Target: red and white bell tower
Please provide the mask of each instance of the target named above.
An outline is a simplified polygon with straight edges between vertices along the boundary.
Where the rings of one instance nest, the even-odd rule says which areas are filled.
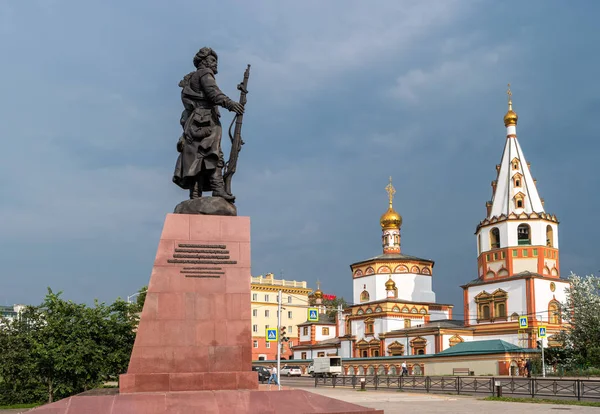
[[[518,117],[512,108],[512,94],[509,87],[508,111],[504,118],[506,129],[506,140],[501,162],[496,168],[497,174],[496,178],[492,183],[492,200],[486,203],[487,217],[477,226],[478,270],[479,279],[492,280],[527,271],[555,278],[559,278],[558,231],[558,221],[555,215],[545,213],[544,200],[540,198],[536,184],[517,138],[516,129]]]
[[[516,130],[518,118],[512,107],[512,95],[509,84],[508,95],[508,111],[504,117],[506,139],[500,164],[496,165],[496,177],[492,184],[492,199],[486,203],[486,218],[476,227],[478,278],[463,286],[465,326],[475,326],[474,339],[502,339],[524,347],[532,347],[537,334],[536,326],[546,325],[550,336],[560,328],[560,305],[565,299],[565,289],[569,284],[560,278],[558,231],[558,221],[556,216],[545,211],[544,202],[540,197],[528,163],[517,138]],[[529,323],[527,329],[519,329],[519,319],[527,315]]]

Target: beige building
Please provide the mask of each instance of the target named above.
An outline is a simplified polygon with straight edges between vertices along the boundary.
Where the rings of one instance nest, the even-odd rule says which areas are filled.
[[[282,291],[282,309],[281,326],[286,328],[286,336],[290,338],[288,342],[283,342],[281,354],[283,358],[288,359],[292,354],[291,348],[298,343],[298,325],[304,323],[307,319],[307,310],[309,302],[308,295],[313,291],[307,287],[307,281],[292,281],[280,279],[275,279],[273,273],[269,273],[264,276],[251,277],[252,339],[252,360],[276,360],[277,350],[275,341],[270,343],[265,340],[267,328],[277,328],[278,292]]]

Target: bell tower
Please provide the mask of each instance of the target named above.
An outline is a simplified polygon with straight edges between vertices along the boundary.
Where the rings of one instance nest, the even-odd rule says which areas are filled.
[[[478,224],[476,231],[478,255],[478,277],[483,280],[493,280],[525,272],[534,273],[550,277],[559,278],[558,239],[558,221],[556,216],[545,212],[544,201],[539,196],[535,180],[530,172],[530,165],[527,161],[518,140],[516,131],[518,116],[513,109],[512,94],[509,83],[507,92],[508,98],[508,110],[504,118],[506,130],[506,140],[501,161],[496,167],[496,177],[492,184],[492,199],[486,203],[486,218]]]

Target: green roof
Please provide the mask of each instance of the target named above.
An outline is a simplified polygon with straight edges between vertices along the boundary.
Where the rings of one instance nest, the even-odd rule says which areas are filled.
[[[462,355],[485,354],[504,353],[527,352],[533,352],[534,350],[522,348],[497,338],[496,340],[487,340],[463,342],[449,348],[436,354],[436,356],[449,356]]]

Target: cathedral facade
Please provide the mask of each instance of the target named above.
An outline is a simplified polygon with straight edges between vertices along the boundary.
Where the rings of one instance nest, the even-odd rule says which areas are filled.
[[[391,183],[386,187],[389,199],[388,210],[381,216],[382,254],[350,265],[353,287],[353,305],[338,313],[337,317],[325,319],[323,326],[313,323],[303,328],[310,335],[300,339],[301,349],[294,349],[294,359],[311,359],[306,350],[318,349],[318,356],[339,355],[351,361],[366,358],[394,357],[411,359],[422,355],[449,354],[448,349],[457,345],[480,341],[470,347],[497,347],[515,352],[529,352],[537,346],[539,328],[545,326],[548,340],[544,345],[557,345],[552,337],[561,329],[560,304],[565,302],[568,282],[560,278],[558,218],[547,211],[516,135],[518,117],[512,107],[512,95],[509,88],[508,111],[505,116],[506,139],[500,163],[496,167],[496,175],[492,183],[492,199],[486,203],[486,217],[476,226],[477,278],[463,285],[463,318],[453,319],[453,305],[437,303],[432,286],[434,260],[403,253],[401,247],[402,218],[393,208],[394,189]],[[516,362],[508,358],[498,362],[499,372],[507,372]],[[320,342],[314,332],[330,332],[335,322],[336,334]],[[417,370],[424,371],[425,363],[411,362]]]

